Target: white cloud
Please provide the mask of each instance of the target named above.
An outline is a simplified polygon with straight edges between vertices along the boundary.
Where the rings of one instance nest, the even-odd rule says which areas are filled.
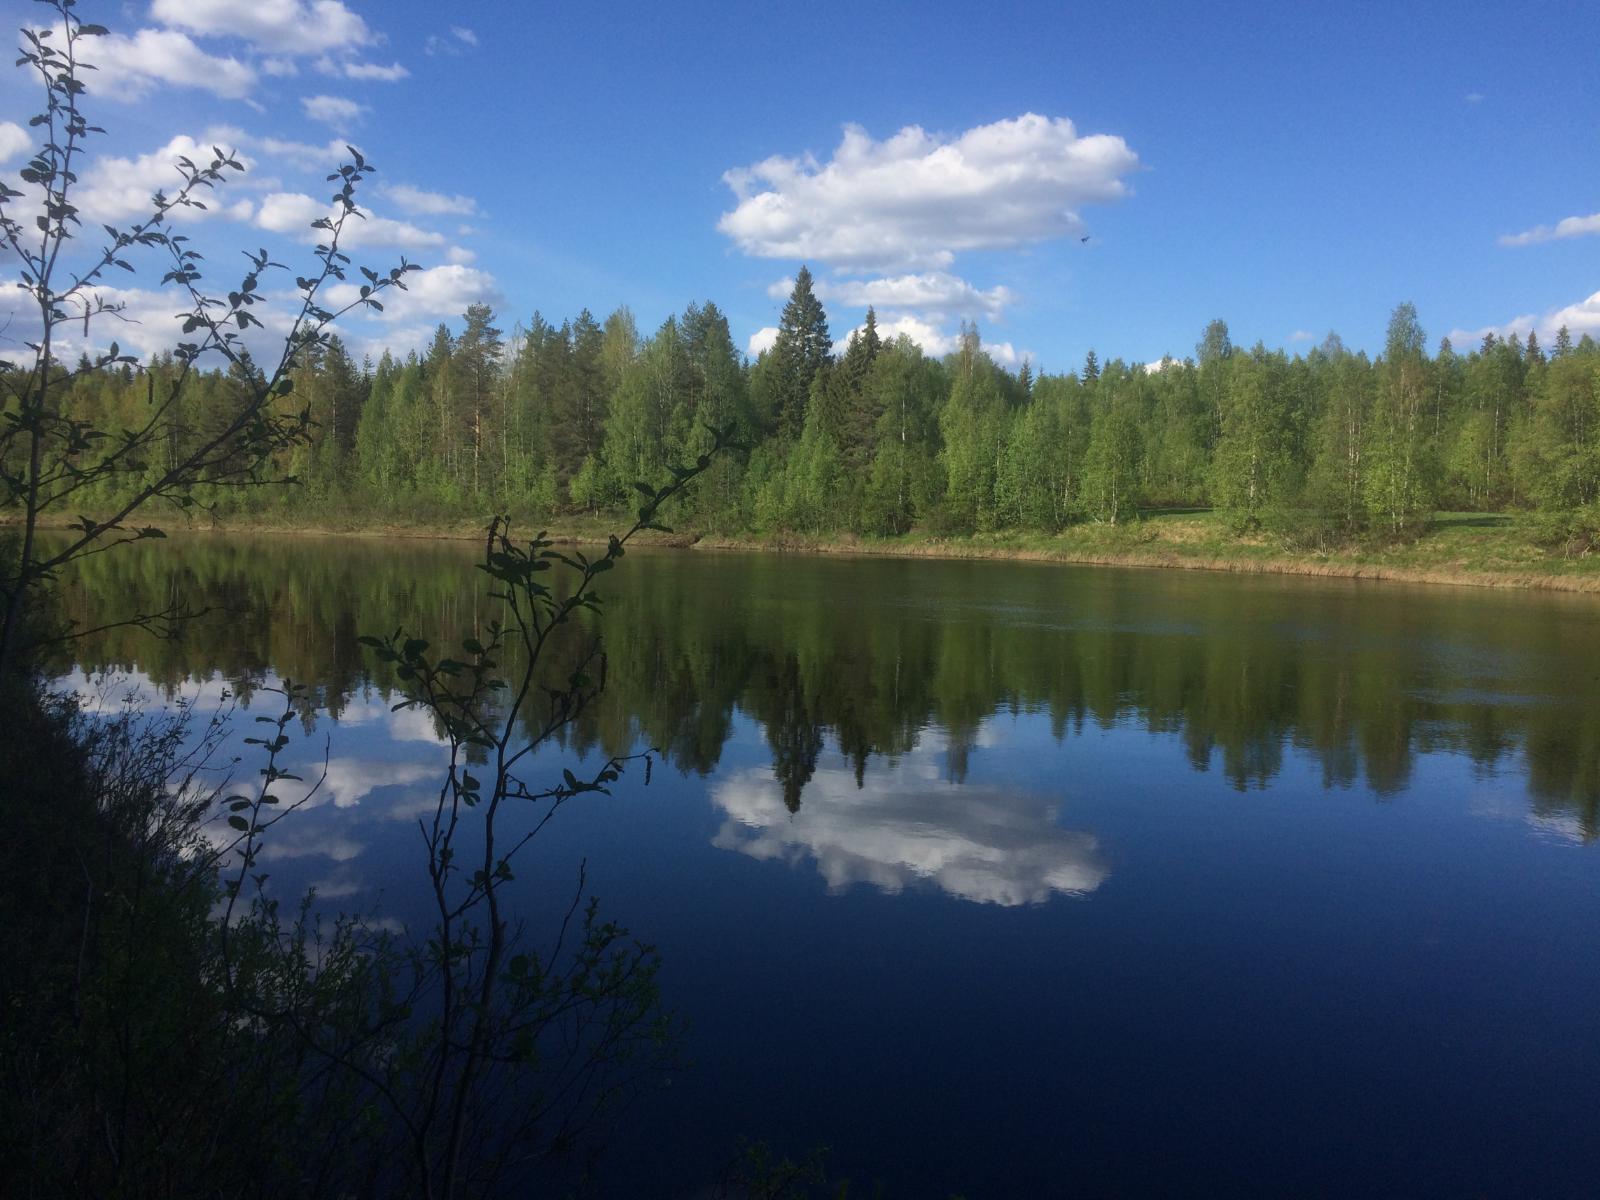
[[[208,675],[203,678],[187,676],[179,682],[158,684],[136,667],[130,671],[86,672],[80,664],[65,675],[56,678],[49,684],[53,693],[72,696],[85,711],[108,715],[131,708],[149,713],[169,709],[177,702],[193,703],[196,711],[220,708],[228,701],[229,682],[219,676]],[[0,285],[0,294],[8,294],[13,285]]]
[[[97,69],[88,79],[91,92],[122,100],[140,100],[158,83],[201,89],[226,99],[247,99],[257,84],[255,69],[233,57],[220,57],[208,54],[183,33],[167,30],[142,29],[133,35],[110,34],[96,39],[91,59]]]
[[[349,159],[348,143],[344,140],[336,138],[321,146],[270,137],[244,139],[242,143],[256,147],[264,154],[283,159],[298,169],[311,171],[330,172],[338,164]]]
[[[775,342],[779,331],[776,326],[768,326],[760,329],[749,337],[747,343],[747,352],[750,358],[755,358],[765,351],[770,349]]]
[[[33,139],[24,128],[13,122],[0,122],[0,165],[33,148]]]
[[[264,839],[260,857],[269,860],[280,860],[306,857],[327,858],[340,863],[351,861],[363,853],[365,845],[344,834],[327,829],[325,822],[291,820],[273,829],[271,836]]]
[[[371,81],[395,82],[408,77],[410,73],[401,63],[396,62],[388,66],[374,63],[348,62],[343,65],[343,73],[347,78]]]
[[[298,75],[298,65],[290,59],[270,57],[262,60],[259,65],[263,74],[275,77],[292,77]]]
[[[478,35],[470,28],[462,26],[450,26],[449,36],[437,35],[430,35],[425,42],[424,50],[429,56],[441,55],[456,56],[463,53],[463,47],[476,47],[479,43]]]
[[[1600,337],[1600,292],[1596,292],[1584,300],[1558,309],[1545,315],[1541,329],[1552,338],[1561,327],[1565,326],[1576,339],[1586,332]]]
[[[1473,91],[1464,95],[1463,99],[1465,103],[1472,104],[1477,104],[1482,102],[1485,98],[1484,93]]]
[[[201,334],[182,334],[182,321],[188,314],[187,296],[174,290],[104,286],[89,290],[90,297],[121,308],[119,313],[102,313],[94,317],[86,336],[81,319],[61,327],[57,334],[60,354],[69,359],[80,353],[100,353],[114,340],[124,351],[145,358],[173,349],[181,341],[200,341]],[[251,310],[264,323],[261,330],[252,329],[244,339],[251,352],[263,360],[276,361],[276,353],[293,320],[285,305],[275,296]],[[0,326],[12,319],[12,337],[37,323],[37,307],[18,282],[0,282]],[[202,358],[202,365],[208,368],[226,365],[221,356],[212,351]],[[237,285],[237,276],[227,282]]]
[[[215,147],[233,154],[232,130],[216,128],[200,139],[185,135],[176,136],[163,147],[135,158],[101,157],[82,175],[77,200],[86,215],[100,222],[115,222],[150,214],[152,194],[161,189],[170,196],[180,190],[182,177],[176,164],[178,157],[186,157],[202,168],[213,160]],[[223,214],[238,220],[249,220],[253,212],[250,200],[225,201],[226,185],[219,189],[201,189],[196,194],[207,209],[179,209],[175,215],[181,219]],[[254,168],[254,161],[242,155],[233,155],[248,171]]]
[[[311,223],[321,217],[334,215],[330,206],[303,193],[275,192],[263,197],[256,214],[256,225],[268,231],[294,237],[308,244],[315,244],[325,237],[324,231],[313,229]],[[445,245],[446,239],[443,234],[423,229],[410,223],[369,214],[362,218],[352,218],[345,223],[340,245],[348,249],[377,248],[417,249]]]
[[[1008,906],[1042,903],[1057,894],[1082,895],[1094,891],[1109,875],[1093,835],[1059,828],[1053,806],[1010,789],[957,785],[940,780],[935,750],[921,746],[892,766],[869,772],[861,789],[849,769],[819,767],[803,790],[800,810],[792,816],[784,804],[783,790],[769,767],[729,775],[713,787],[710,798],[727,816],[712,844],[763,860],[789,862],[811,860],[833,891],[864,882],[892,894],[918,884],[931,885],[964,900]]]
[[[354,807],[374,791],[384,787],[410,787],[428,781],[436,782],[442,774],[437,764],[428,762],[345,758],[334,758],[327,763],[326,777],[316,798],[317,802],[327,802],[338,808]],[[307,779],[316,777],[302,770]]]
[[[1311,332],[1304,330],[1296,330],[1289,335],[1288,340],[1293,343],[1308,342],[1316,339],[1316,335]]]
[[[877,322],[877,330],[881,339],[889,342],[903,335],[921,347],[925,354],[935,357],[942,357],[958,350],[959,334],[946,332],[943,327],[915,314],[904,313],[881,316]],[[1007,366],[1014,366],[1020,363],[1024,355],[1009,342],[995,342],[981,341],[981,349],[997,362]],[[848,333],[835,346],[835,352],[842,352],[848,341]]]
[[[153,0],[151,16],[166,25],[203,35],[239,37],[264,50],[285,53],[309,54],[368,44],[375,39],[363,19],[339,0]]]
[[[1548,310],[1543,315],[1523,314],[1502,323],[1473,329],[1452,329],[1448,335],[1453,345],[1463,352],[1478,344],[1485,335],[1492,333],[1499,338],[1515,336],[1525,339],[1529,332],[1537,333],[1541,342],[1548,346],[1560,328],[1566,327],[1575,341],[1587,332],[1600,339],[1600,290],[1583,300],[1561,307]]]
[[[311,119],[327,124],[335,129],[342,130],[357,122],[368,110],[367,106],[346,98],[327,95],[303,97],[301,103],[305,112]]]
[[[255,222],[262,228],[277,233],[298,237],[302,240],[320,240],[320,234],[307,230],[312,222],[330,213],[327,206],[305,194],[276,192],[262,199]]]
[[[340,725],[376,725],[382,727],[383,735],[391,741],[421,741],[444,746],[447,742],[436,730],[432,717],[423,709],[414,706],[394,710],[391,705],[394,698],[390,693],[374,691],[351,699],[339,713],[337,720]]]
[[[982,316],[992,320],[999,318],[1004,308],[1016,302],[1016,293],[1001,285],[984,292],[963,278],[941,271],[864,280],[817,280],[813,289],[821,300],[862,308],[872,306],[880,310],[914,310],[921,313],[951,316]],[[768,295],[780,299],[787,298],[794,286],[793,278],[786,278],[769,286]]]
[[[425,190],[409,184],[396,184],[384,188],[384,195],[404,211],[416,215],[444,215],[448,214],[469,216],[476,214],[476,202],[470,197],[461,194],[449,195]]]
[[[1502,235],[1498,240],[1499,244],[1507,246],[1520,246],[1593,234],[1600,234],[1600,212],[1586,216],[1572,216],[1562,219],[1553,226],[1541,225],[1516,234]]]
[[[476,260],[477,256],[474,251],[460,246],[451,246],[445,252],[447,261],[454,264],[468,264]]]
[[[398,324],[426,319],[443,319],[459,316],[470,304],[478,302],[493,303],[499,299],[499,289],[492,275],[480,269],[458,264],[447,264],[412,272],[405,277],[406,291],[388,291],[383,295],[384,313],[375,315],[386,322]],[[354,301],[359,294],[355,284],[343,284],[329,290],[330,308],[339,308]]]
[[[747,255],[822,261],[846,269],[947,267],[958,251],[1014,247],[1079,233],[1083,225],[1076,211],[1082,204],[1115,201],[1129,192],[1123,178],[1139,167],[1138,157],[1119,136],[1078,134],[1071,120],[1028,114],[943,138],[912,125],[880,143],[856,125],[846,125],[842,141],[829,161],[779,156],[723,174],[739,203],[717,225]]]

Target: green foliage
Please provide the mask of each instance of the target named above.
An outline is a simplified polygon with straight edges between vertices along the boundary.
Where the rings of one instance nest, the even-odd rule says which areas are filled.
[[[1292,411],[1283,361],[1259,349],[1253,354],[1232,353],[1218,369],[1224,376],[1218,425],[1219,431],[1212,462],[1210,493],[1215,504],[1230,515],[1236,527],[1244,531],[1260,527],[1263,514],[1292,488],[1295,465],[1293,453]]]
[[[766,356],[768,360],[766,388],[772,421],[780,435],[793,438],[799,435],[804,425],[812,386],[819,373],[831,362],[831,340],[825,313],[813,290],[811,273],[805,265],[798,271],[791,295],[781,315],[776,340]]]
[[[1143,440],[1134,410],[1132,382],[1102,375],[1102,391],[1111,393],[1093,419],[1079,490],[1079,505],[1091,519],[1114,526],[1137,518],[1141,500]]]

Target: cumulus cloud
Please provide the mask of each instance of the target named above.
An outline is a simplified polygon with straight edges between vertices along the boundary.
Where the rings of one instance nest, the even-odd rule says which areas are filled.
[[[872,306],[880,310],[911,310],[926,314],[941,314],[949,316],[982,316],[992,320],[999,318],[1004,308],[1016,302],[1016,294],[1002,285],[984,291],[964,279],[943,271],[930,272],[864,280],[846,279],[815,281],[814,290],[819,299],[861,308]],[[768,293],[775,298],[784,299],[793,291],[794,279],[786,278],[769,286]]]
[[[24,128],[13,122],[0,122],[0,164],[4,164],[33,148],[33,139]]]
[[[263,50],[284,53],[309,54],[368,44],[375,39],[363,19],[339,0],[154,0],[150,15],[163,24],[200,35],[240,37]]]
[[[775,342],[779,331],[776,326],[768,326],[760,329],[750,336],[747,341],[747,353],[751,358],[755,358],[771,348]]]
[[[325,822],[291,820],[274,829],[271,837],[264,839],[261,855],[264,860],[281,860],[299,858],[326,858],[338,863],[348,862],[360,856],[365,849],[365,844],[357,841],[347,835],[327,828]]]
[[[792,816],[784,804],[783,789],[769,767],[738,772],[712,786],[711,801],[727,816],[712,844],[762,860],[786,862],[812,861],[833,891],[864,883],[893,895],[913,886],[931,886],[968,901],[1009,906],[1041,903],[1058,894],[1083,895],[1094,891],[1109,875],[1093,835],[1059,828],[1052,805],[1009,789],[957,785],[940,780],[936,753],[921,747],[895,765],[868,776],[859,790],[852,770],[820,767],[805,787],[801,810]]]
[[[1521,246],[1600,233],[1600,212],[1586,216],[1571,216],[1558,221],[1554,226],[1540,225],[1516,234],[1502,235],[1498,240],[1499,244],[1506,246]]]
[[[890,341],[903,336],[920,346],[924,353],[933,357],[941,357],[955,352],[959,345],[959,334],[946,331],[943,327],[915,314],[904,313],[889,315],[877,321],[877,331],[883,340]],[[1010,367],[1018,365],[1025,356],[1012,343],[981,341],[981,349],[998,363]],[[835,346],[836,353],[842,353],[848,342],[848,333]]]
[[[301,104],[308,117],[339,130],[345,129],[359,121],[368,110],[367,106],[346,98],[327,95],[318,95],[302,98]]]
[[[95,315],[86,334],[81,319],[58,329],[58,348],[64,358],[103,352],[113,340],[124,350],[145,358],[174,349],[179,342],[200,340],[201,334],[183,334],[181,324],[190,312],[186,297],[171,290],[134,287],[101,286],[87,291],[92,303],[100,300],[118,310]],[[242,336],[247,347],[261,361],[275,361],[292,324],[291,293],[273,294],[251,310],[263,325]],[[37,319],[37,307],[16,281],[0,282],[0,326],[12,321],[12,336],[30,336]],[[237,284],[244,271],[229,269],[213,281],[218,292]],[[202,357],[201,365],[208,368],[226,366],[220,353],[212,350]]]
[[[123,349],[145,357],[171,348],[181,340],[193,340],[182,336],[180,305],[175,295],[147,289],[103,287],[89,291],[91,304],[98,300],[119,309],[118,314],[104,313],[94,318],[86,334],[82,321],[70,322],[60,330],[61,354],[70,358],[80,352],[98,352],[115,339]],[[37,323],[36,305],[18,281],[0,282],[0,326],[14,321],[13,337],[19,329],[30,338]]]
[[[747,255],[820,261],[843,269],[946,268],[959,251],[1015,247],[1078,233],[1083,226],[1077,210],[1084,204],[1117,200],[1129,192],[1124,178],[1138,168],[1139,159],[1120,136],[1079,134],[1071,120],[1029,113],[945,138],[913,125],[880,142],[856,125],[848,125],[830,161],[780,156],[726,172],[723,177],[737,198],[736,208],[723,214],[717,227]]]
[[[308,244],[314,244],[325,238],[325,232],[312,228],[312,222],[324,216],[332,216],[334,211],[329,205],[303,193],[291,192],[275,192],[263,197],[256,214],[256,225],[268,231],[296,238]],[[406,222],[369,214],[362,218],[351,219],[345,223],[341,245],[350,249],[377,248],[417,249],[443,246],[446,242],[444,235]]]
[[[181,187],[181,177],[176,162],[182,156],[203,167],[214,158],[214,147],[232,153],[232,130],[216,128],[200,139],[180,134],[155,151],[132,158],[108,157],[98,158],[83,175],[78,192],[78,203],[87,215],[101,222],[115,222],[150,214],[152,195],[159,190],[171,195]],[[248,199],[226,202],[223,192],[213,189],[197,193],[207,209],[182,208],[174,215],[183,220],[212,215],[225,215],[237,220],[249,220],[254,208]],[[233,155],[249,172],[255,167],[254,161],[242,155]]]
[[[365,759],[339,757],[327,762],[326,775],[315,801],[343,809],[356,806],[378,789],[390,787],[412,787],[427,782],[437,783],[440,773],[438,766],[432,762]],[[302,772],[308,779],[316,776]]]
[[[183,33],[171,30],[143,29],[132,35],[111,34],[96,39],[92,60],[97,69],[89,78],[90,91],[119,100],[140,100],[159,83],[201,89],[226,99],[248,99],[258,82],[255,69],[235,58],[210,55]]]
[[[396,62],[387,66],[375,63],[355,62],[343,63],[343,74],[348,78],[369,81],[395,82],[408,77],[410,73],[401,63]]]
[[[468,305],[479,302],[494,303],[499,299],[499,290],[492,275],[483,270],[459,264],[445,264],[410,273],[405,277],[407,291],[390,291],[383,296],[384,311],[380,319],[397,325],[421,319],[443,319],[458,316]],[[341,284],[329,290],[330,307],[342,307],[357,298],[358,290],[354,284]]]
[[[148,713],[167,708],[178,702],[192,703],[197,710],[221,708],[231,697],[230,683],[219,675],[187,676],[176,683],[157,683],[141,670],[86,671],[81,665],[75,665],[69,673],[53,680],[49,687],[54,694],[71,696],[87,712],[110,715],[130,708]],[[11,285],[4,285],[0,292],[4,292]]]
[[[1514,336],[1525,338],[1529,332],[1536,333],[1547,346],[1562,327],[1566,327],[1574,340],[1587,333],[1600,339],[1600,290],[1585,299],[1538,314],[1522,314],[1502,323],[1471,329],[1452,329],[1447,336],[1458,349],[1467,350],[1491,333],[1500,338]]]
[[[241,136],[240,144],[258,148],[263,154],[284,160],[299,170],[329,172],[339,163],[349,159],[349,145],[345,140],[336,138],[321,146],[285,139],[271,137],[249,138]]]
[[[473,46],[478,45],[478,37],[475,31],[467,27],[459,26],[451,26],[451,34],[461,42]]]
[[[425,190],[409,184],[397,184],[384,188],[384,195],[404,211],[416,215],[459,215],[468,216],[476,214],[476,202],[470,197],[461,194],[449,195]]]

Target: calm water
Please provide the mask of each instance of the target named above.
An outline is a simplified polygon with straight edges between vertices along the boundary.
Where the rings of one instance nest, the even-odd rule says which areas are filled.
[[[667,1000],[691,1022],[687,1070],[633,1108],[609,1165],[612,1195],[699,1196],[743,1135],[797,1153],[826,1142],[836,1171],[895,1197],[1095,1195],[1596,1195],[1600,1187],[1600,603],[1587,598],[1020,564],[850,560],[666,552],[630,554],[612,587],[610,692],[551,764],[654,744],[666,752],[650,787],[629,776],[614,796],[564,810],[521,873],[519,904],[536,921],[569,892],[581,857],[605,910],[661,949]],[[70,601],[87,618],[138,597],[192,596],[222,608],[174,644],[121,633],[88,646],[73,685],[111,669],[148,695],[236,692],[284,676],[316,685],[295,749],[303,763],[331,756],[325,792],[272,849],[274,877],[287,894],[306,886],[399,923],[424,919],[415,819],[442,757],[426,718],[389,711],[390,681],[371,672],[355,637],[404,625],[443,640],[471,632],[490,612],[466,546],[198,538],[93,561]]]

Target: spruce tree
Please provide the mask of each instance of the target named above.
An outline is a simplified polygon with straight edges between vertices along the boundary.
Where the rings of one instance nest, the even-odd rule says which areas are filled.
[[[814,293],[812,277],[807,267],[802,265],[780,319],[778,334],[770,353],[770,387],[774,402],[774,414],[779,434],[791,438],[797,437],[804,425],[806,407],[814,378],[831,360],[831,343],[825,311]]]

